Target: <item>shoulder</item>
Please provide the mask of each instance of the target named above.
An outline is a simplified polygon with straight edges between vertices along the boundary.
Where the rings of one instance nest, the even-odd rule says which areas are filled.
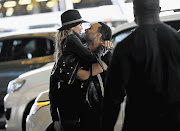
[[[66,40],[67,45],[77,45],[78,43],[78,45],[82,43],[80,39],[75,35],[74,34],[70,34],[67,38],[67,42]]]
[[[80,41],[80,39],[74,34],[70,34],[67,38],[68,41]]]

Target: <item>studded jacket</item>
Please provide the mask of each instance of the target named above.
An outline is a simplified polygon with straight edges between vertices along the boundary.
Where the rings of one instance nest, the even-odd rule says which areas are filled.
[[[73,84],[69,84],[65,82],[60,82],[60,81],[59,77],[61,72],[60,68],[60,64],[66,64],[58,60],[54,65],[54,66],[51,73],[50,80],[50,90],[49,94],[50,104],[50,108],[53,121],[58,121],[59,119],[58,113],[57,108],[58,110],[59,103],[64,104],[68,103],[70,98],[68,98],[65,100],[61,101],[60,95],[62,96],[61,92],[59,91],[62,89],[64,93],[64,91],[70,92],[69,93],[69,94],[73,92],[76,93],[76,88],[80,87],[80,85],[78,85],[78,80],[76,80]],[[70,35],[65,39],[63,40],[62,45],[62,51],[63,57],[69,56],[73,54],[76,58],[77,59],[79,59],[79,61],[83,61],[96,62],[96,59],[94,55],[88,48],[84,47],[80,39],[77,37],[79,37],[76,33]],[[70,72],[74,71],[72,75],[73,79],[72,77],[73,81],[75,78],[75,76],[78,70],[78,68],[71,70],[71,67],[69,71]],[[72,101],[76,101],[77,98],[75,98],[70,102],[73,103]],[[73,87],[73,91],[72,92],[71,87]],[[70,95],[73,97],[74,94]],[[75,106],[77,106],[76,104]],[[71,108],[70,106],[69,108]],[[61,89],[60,88],[61,86]],[[74,116],[75,118],[75,115]]]

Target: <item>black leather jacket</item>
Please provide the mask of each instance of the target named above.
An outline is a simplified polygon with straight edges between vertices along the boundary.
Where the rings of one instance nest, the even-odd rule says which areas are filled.
[[[74,105],[72,104],[67,105],[67,103],[76,103],[78,97],[77,93],[78,89],[75,89],[80,87],[79,82],[79,80],[75,80],[75,82],[71,85],[66,84],[68,83],[60,83],[59,80],[58,75],[60,75],[59,66],[58,67],[58,62],[56,62],[52,70],[50,78],[50,89],[49,93],[50,105],[51,113],[53,121],[58,121],[59,119],[57,110],[58,108],[59,107],[64,105],[65,108],[74,108],[78,105],[73,106]],[[65,39],[63,40],[62,45],[62,54],[64,55],[68,55],[72,54],[76,55],[78,59],[84,61],[95,62],[97,61],[94,55],[88,48],[84,47],[81,41],[78,37],[80,37],[75,33],[70,35]],[[67,92],[68,96],[73,97],[74,97],[74,99],[68,98],[66,95],[64,98],[62,94],[60,97],[61,91],[62,88],[63,90],[63,91]],[[68,106],[71,105],[73,105],[72,106]],[[73,89],[70,88],[72,87]],[[60,100],[63,99],[62,101]],[[70,99],[71,101],[68,100]],[[61,106],[60,104],[61,102]],[[61,89],[60,88],[61,86]]]

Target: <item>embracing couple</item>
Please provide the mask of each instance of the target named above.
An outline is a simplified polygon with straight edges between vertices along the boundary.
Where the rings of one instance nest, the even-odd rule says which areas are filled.
[[[99,22],[92,24],[90,28],[86,29],[83,37],[80,36],[82,28],[82,23],[87,21],[82,20],[81,16],[77,10],[66,10],[61,16],[62,27],[58,29],[55,39],[55,51],[54,55],[56,59],[56,61],[52,70],[50,78],[50,91],[49,95],[50,101],[50,107],[54,130],[59,131],[63,130],[66,131],[93,131],[100,130],[101,126],[101,109],[103,94],[103,87],[105,80],[106,72],[110,59],[111,53],[110,49],[114,48],[112,43],[110,41],[112,34],[110,27],[103,23]],[[89,88],[90,85],[92,89]]]

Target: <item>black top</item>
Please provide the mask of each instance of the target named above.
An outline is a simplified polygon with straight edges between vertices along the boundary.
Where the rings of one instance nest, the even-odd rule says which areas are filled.
[[[105,88],[104,107],[103,128],[108,131],[113,131],[114,126],[117,119],[120,108],[120,105],[123,101],[125,96],[127,96],[126,105],[125,115],[125,119],[123,129],[124,131],[141,130],[145,131],[149,130],[153,131],[168,130],[171,126],[170,130],[176,129],[176,127],[178,131],[180,126],[179,115],[180,113],[176,112],[179,106],[180,100],[180,36],[177,31],[165,24],[161,23],[160,24],[139,26],[134,32],[121,42],[117,45],[114,51],[108,74],[107,83]]]

